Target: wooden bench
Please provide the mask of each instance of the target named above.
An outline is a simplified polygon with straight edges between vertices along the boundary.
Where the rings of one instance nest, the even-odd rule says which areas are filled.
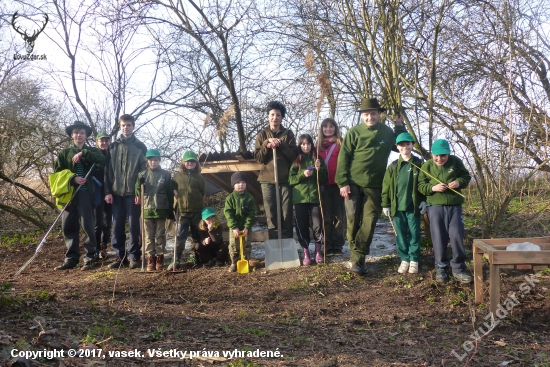
[[[480,303],[484,301],[483,292],[483,257],[489,261],[490,271],[489,286],[490,312],[496,312],[500,299],[500,267],[508,265],[545,265],[546,268],[550,263],[550,237],[535,237],[533,238],[513,238],[491,239],[475,239],[473,243],[474,277],[475,301]],[[507,251],[506,247],[514,243],[523,243],[525,242],[531,243],[540,246],[541,251]]]

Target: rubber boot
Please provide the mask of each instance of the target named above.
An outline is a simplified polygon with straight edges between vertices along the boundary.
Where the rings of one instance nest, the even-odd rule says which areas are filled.
[[[311,260],[309,250],[308,248],[303,248],[304,256],[303,262],[303,266],[307,266],[311,265]]]
[[[163,270],[164,268],[164,255],[158,255],[156,258],[156,270],[159,271]]]
[[[155,256],[148,256],[147,259],[147,264],[146,271],[155,271],[156,262],[155,261]]]
[[[322,246],[321,242],[315,242],[315,260],[317,264],[324,263],[324,258],[321,250]]]

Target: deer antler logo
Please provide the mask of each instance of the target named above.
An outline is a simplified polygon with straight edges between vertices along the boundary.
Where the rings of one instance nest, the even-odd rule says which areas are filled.
[[[19,18],[18,12],[17,11],[13,14],[11,23],[14,30],[21,35],[25,43],[27,54],[31,54],[34,48],[35,42],[39,34],[43,31],[49,20],[48,15],[44,12],[44,21],[42,26],[39,30],[34,30],[31,35],[27,34],[27,29],[23,30],[20,26],[16,25],[16,19]]]

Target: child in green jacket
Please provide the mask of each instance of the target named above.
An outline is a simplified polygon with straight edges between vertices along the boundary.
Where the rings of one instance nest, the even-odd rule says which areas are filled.
[[[418,177],[421,160],[412,155],[414,139],[410,133],[403,132],[396,139],[396,144],[401,156],[389,165],[384,176],[382,192],[382,209],[384,214],[394,221],[397,249],[401,262],[397,272],[402,273],[408,272],[414,274],[418,273],[420,254],[420,217],[425,211],[426,206],[425,197],[418,192]]]
[[[229,228],[229,236],[230,240],[229,247],[229,252],[231,263],[229,270],[231,272],[236,272],[236,264],[240,257],[240,245],[237,244],[237,238],[242,235],[245,236],[243,245],[244,249],[244,255],[247,260],[250,260],[251,250],[251,243],[248,235],[251,227],[254,222],[256,211],[254,198],[250,193],[246,192],[247,178],[245,173],[241,172],[235,172],[231,177],[231,184],[235,190],[226,198],[224,210],[224,214],[227,220],[227,224]]]
[[[428,161],[422,166],[422,170],[419,175],[419,191],[427,197],[427,210],[430,222],[430,228],[434,251],[436,271],[436,281],[444,283],[449,281],[446,271],[450,264],[454,278],[466,284],[472,282],[472,277],[466,273],[466,267],[465,263],[466,257],[463,240],[464,232],[464,224],[462,214],[462,204],[465,198],[459,191],[467,187],[472,177],[459,158],[450,154],[449,143],[442,138],[434,142],[431,149],[433,159]],[[447,257],[447,245],[450,241],[452,256],[450,263]]]
[[[292,199],[295,209],[295,213],[297,234],[304,253],[303,265],[307,266],[311,264],[311,260],[309,250],[310,237],[309,232],[309,219],[311,216],[315,245],[315,262],[320,263],[325,262],[321,250],[323,238],[321,215],[319,201],[318,180],[321,185],[327,181],[328,177],[328,172],[324,161],[318,158],[313,143],[312,137],[307,134],[302,134],[298,140],[298,144],[300,151],[291,167],[289,175],[289,183],[292,187]],[[319,174],[317,178],[317,170]]]
[[[194,247],[199,241],[198,225],[201,219],[201,213],[204,206],[205,198],[205,184],[204,179],[200,173],[200,167],[196,153],[192,151],[185,151],[179,172],[175,173],[173,179],[176,183],[178,192],[177,203],[177,210],[176,219],[178,231],[177,235],[176,256],[175,262],[169,266],[168,270],[172,270],[172,266],[179,266],[181,257],[185,248],[185,243],[190,231]]]
[[[147,271],[159,271],[164,269],[164,256],[166,241],[165,231],[166,219],[173,218],[174,186],[169,172],[160,168],[160,161],[161,157],[160,152],[156,149],[149,149],[146,153],[146,157],[148,169],[139,173],[135,186],[136,190],[136,196],[143,200],[144,217],[143,222],[145,229],[145,252],[147,256]],[[144,184],[144,193],[141,193],[141,185]]]

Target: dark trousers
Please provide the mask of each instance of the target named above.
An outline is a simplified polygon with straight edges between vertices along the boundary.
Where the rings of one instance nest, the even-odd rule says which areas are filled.
[[[206,263],[212,259],[215,259],[220,262],[226,262],[228,258],[229,252],[228,245],[225,241],[221,244],[216,244],[212,243],[207,246],[203,245],[199,243],[196,243],[194,249],[195,254],[200,263]]]
[[[101,250],[102,247],[106,249],[108,242],[109,244],[111,236],[112,214],[112,204],[108,204],[102,199],[99,206],[95,207],[95,234],[97,247],[97,251]]]
[[[458,273],[463,271],[467,268],[465,264],[466,256],[463,240],[464,232],[464,224],[462,214],[462,205],[454,206],[429,206],[427,209],[430,222],[430,227],[436,267],[444,267],[451,266],[453,273]],[[452,258],[450,263],[447,256],[448,243],[450,242],[452,253]]]
[[[190,231],[191,233],[192,241],[198,244],[199,240],[198,224],[200,221],[201,216],[200,213],[185,213],[179,215],[177,231],[176,260],[180,260],[184,250],[185,250],[185,243]]]
[[[322,203],[325,227],[325,241],[327,250],[342,250],[345,243],[345,236],[344,232],[346,220],[344,206],[344,199],[340,194],[340,190],[338,185],[327,185],[323,187],[322,198]]]
[[[76,264],[79,262],[80,255],[79,238],[80,227],[81,225],[86,235],[83,245],[86,253],[84,259],[84,263],[91,262],[96,252],[96,243],[94,229],[95,220],[94,215],[94,209],[92,203],[92,199],[89,191],[84,191],[78,190],[72,204],[68,206],[62,215],[62,228],[67,249],[65,257],[65,262]]]
[[[381,212],[381,194],[382,190],[379,188],[366,188],[351,184],[350,187],[351,192],[350,199],[344,202],[347,219],[347,235],[350,252],[350,261],[363,267],[365,260],[365,255],[368,255],[370,251],[370,246],[374,235],[375,227]]]
[[[141,258],[140,225],[140,205],[135,205],[135,196],[123,196],[113,195],[113,202],[112,206],[113,222],[112,245],[116,252],[118,257],[122,259],[127,255],[127,259],[133,259],[137,260]],[[130,241],[128,251],[126,251],[126,232],[125,230],[126,218],[128,218],[130,233]]]
[[[313,234],[315,242],[322,242],[322,232],[321,221],[322,221],[319,204],[307,203],[304,204],[294,204],[295,212],[297,236],[300,244],[303,248],[308,248],[310,241],[309,225],[311,216]]]
[[[277,228],[277,209],[275,184],[261,184],[264,207],[266,214],[268,229],[268,233],[269,239],[278,239]],[[279,188],[281,201],[281,224],[282,238],[293,238],[292,211],[292,193],[288,184],[279,184]]]

